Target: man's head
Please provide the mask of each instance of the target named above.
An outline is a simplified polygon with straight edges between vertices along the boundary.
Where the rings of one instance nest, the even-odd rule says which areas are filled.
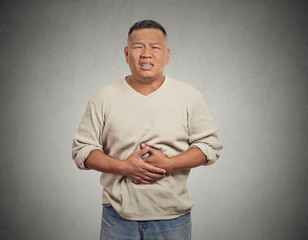
[[[165,29],[158,23],[154,21],[150,20],[144,20],[136,23],[130,28],[128,36],[128,46],[126,46],[124,51],[125,53],[126,61],[129,65],[132,74],[132,78],[136,80],[146,82],[152,82],[163,78],[163,72],[165,67],[168,63],[170,54],[170,51],[167,47],[167,35]]]

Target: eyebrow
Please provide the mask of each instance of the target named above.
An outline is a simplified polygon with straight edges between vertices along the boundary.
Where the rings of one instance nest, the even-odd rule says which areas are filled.
[[[152,42],[154,43],[150,43],[150,45],[163,45],[161,43],[157,42]],[[141,42],[135,42],[131,44],[136,45],[140,44],[142,45],[145,43]]]
[[[152,45],[162,45],[162,44],[158,42],[153,42],[155,43],[149,43]]]

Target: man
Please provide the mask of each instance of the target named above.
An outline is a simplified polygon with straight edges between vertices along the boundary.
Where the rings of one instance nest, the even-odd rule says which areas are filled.
[[[124,50],[126,59],[131,71],[131,75],[104,87],[94,94],[89,101],[85,114],[77,131],[73,143],[73,158],[80,169],[93,169],[102,172],[101,181],[103,188],[103,211],[101,231],[101,239],[125,240],[132,239],[155,239],[186,240],[191,238],[191,219],[190,212],[194,204],[189,198],[186,184],[190,169],[202,165],[211,165],[218,159],[222,147],[218,140],[216,127],[199,92],[191,86],[168,77],[164,75],[164,69],[169,60],[170,52],[167,46],[167,35],[165,29],[157,22],[150,20],[145,20],[132,25],[128,35],[128,44]]]

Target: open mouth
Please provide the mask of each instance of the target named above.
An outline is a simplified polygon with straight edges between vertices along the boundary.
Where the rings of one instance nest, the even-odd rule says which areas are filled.
[[[152,67],[154,65],[150,63],[141,63],[141,66],[148,67]]]
[[[141,68],[144,70],[148,70],[152,69],[154,65],[152,63],[148,62],[144,62],[140,64]]]

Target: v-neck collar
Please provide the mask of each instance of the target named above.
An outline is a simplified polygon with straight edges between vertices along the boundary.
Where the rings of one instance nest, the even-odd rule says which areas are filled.
[[[140,93],[133,88],[129,85],[126,79],[128,77],[123,78],[122,81],[126,88],[132,93],[146,100],[147,99],[148,99],[156,95],[163,90],[166,86],[168,81],[168,77],[166,76],[165,75],[165,79],[164,81],[158,89],[157,89],[151,93],[147,95],[144,95]]]

